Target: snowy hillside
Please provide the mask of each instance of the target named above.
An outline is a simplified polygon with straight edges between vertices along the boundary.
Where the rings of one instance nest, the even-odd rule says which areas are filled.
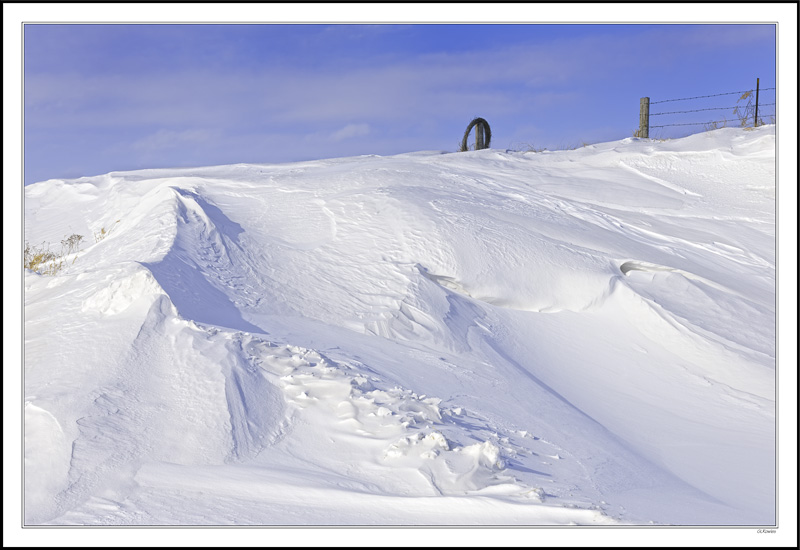
[[[628,139],[567,151],[528,153],[493,150],[459,153],[423,152],[386,157],[368,156],[288,164],[145,170],[34,184],[25,189],[25,240],[33,245],[84,235],[79,252],[69,252],[56,276],[25,272],[25,520],[27,524],[206,525],[769,525],[775,523],[775,126],[754,129],[724,129],[670,141]]]

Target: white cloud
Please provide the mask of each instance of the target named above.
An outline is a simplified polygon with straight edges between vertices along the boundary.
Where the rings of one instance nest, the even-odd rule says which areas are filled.
[[[149,135],[133,143],[133,148],[148,151],[162,150],[168,148],[173,148],[188,144],[195,144],[208,141],[214,137],[211,131],[202,129],[192,129],[180,131],[161,129],[156,132]]]
[[[370,131],[370,125],[363,123],[359,124],[349,124],[340,129],[332,134],[331,137],[334,141],[340,141],[355,137],[366,136]]]

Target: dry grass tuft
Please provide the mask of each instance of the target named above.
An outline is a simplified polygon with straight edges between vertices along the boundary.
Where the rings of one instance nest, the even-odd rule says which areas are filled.
[[[80,244],[84,239],[83,235],[73,234],[61,241],[61,249],[58,254],[50,250],[50,243],[44,242],[38,246],[31,246],[26,240],[25,247],[23,264],[25,268],[39,273],[45,275],[53,276],[57,274],[65,267],[75,262],[77,258],[77,254],[70,264],[65,256],[79,252]]]

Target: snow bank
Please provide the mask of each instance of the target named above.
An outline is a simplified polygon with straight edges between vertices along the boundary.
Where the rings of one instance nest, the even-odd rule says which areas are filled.
[[[388,157],[369,156],[279,165],[243,165],[122,172],[70,181],[51,180],[26,187],[25,240],[57,242],[72,231],[91,236],[74,263],[54,277],[25,273],[26,524],[316,525],[771,524],[775,517],[775,220],[774,127],[751,130],[725,129],[672,141],[625,140],[561,152],[526,153],[492,150],[453,154],[428,152]]]

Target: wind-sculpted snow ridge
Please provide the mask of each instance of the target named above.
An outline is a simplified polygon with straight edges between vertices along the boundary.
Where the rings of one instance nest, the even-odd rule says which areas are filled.
[[[34,184],[26,189],[26,240],[56,242],[69,232],[103,236],[81,248],[72,264],[54,277],[25,273],[25,515],[27,524],[202,525],[585,525],[613,524],[766,525],[774,521],[775,325],[774,128],[751,130],[725,130],[664,143],[630,139],[570,151],[534,154],[487,150],[450,155],[434,153],[324,160],[283,165],[247,165],[117,172],[103,176]]]
[[[526,431],[504,433],[462,407],[441,407],[441,399],[421,396],[395,385],[389,387],[367,367],[338,364],[310,349],[274,344],[258,336],[203,327],[177,318],[162,296],[153,300],[141,334],[131,346],[140,362],[152,347],[153,339],[168,341],[179,352],[148,358],[149,373],[138,376],[131,372],[113,388],[103,387],[88,392],[93,404],[75,423],[79,433],[72,446],[67,485],[58,492],[58,504],[70,503],[63,514],[46,523],[63,525],[88,524],[236,524],[287,525],[308,523],[308,514],[314,512],[317,524],[457,524],[467,521],[471,524],[618,524],[585,497],[572,495],[574,488],[557,477],[566,451]],[[31,449],[55,456],[61,430],[52,414],[28,402],[26,412],[31,437],[49,431],[51,448]],[[140,389],[150,383],[167,384],[177,402],[166,406]],[[105,303],[120,303],[115,293],[102,305],[96,296],[88,301],[105,314],[114,314]],[[163,434],[148,425],[158,413],[170,422]],[[531,474],[540,484],[531,486],[514,477],[515,471]],[[535,472],[518,464],[519,458],[535,460],[541,470]],[[221,497],[226,505],[208,510],[208,496]],[[410,498],[422,501],[400,511],[391,509]],[[432,497],[450,497],[435,505]],[[176,511],[175,502],[191,502]],[[547,501],[541,510],[529,507]]]

